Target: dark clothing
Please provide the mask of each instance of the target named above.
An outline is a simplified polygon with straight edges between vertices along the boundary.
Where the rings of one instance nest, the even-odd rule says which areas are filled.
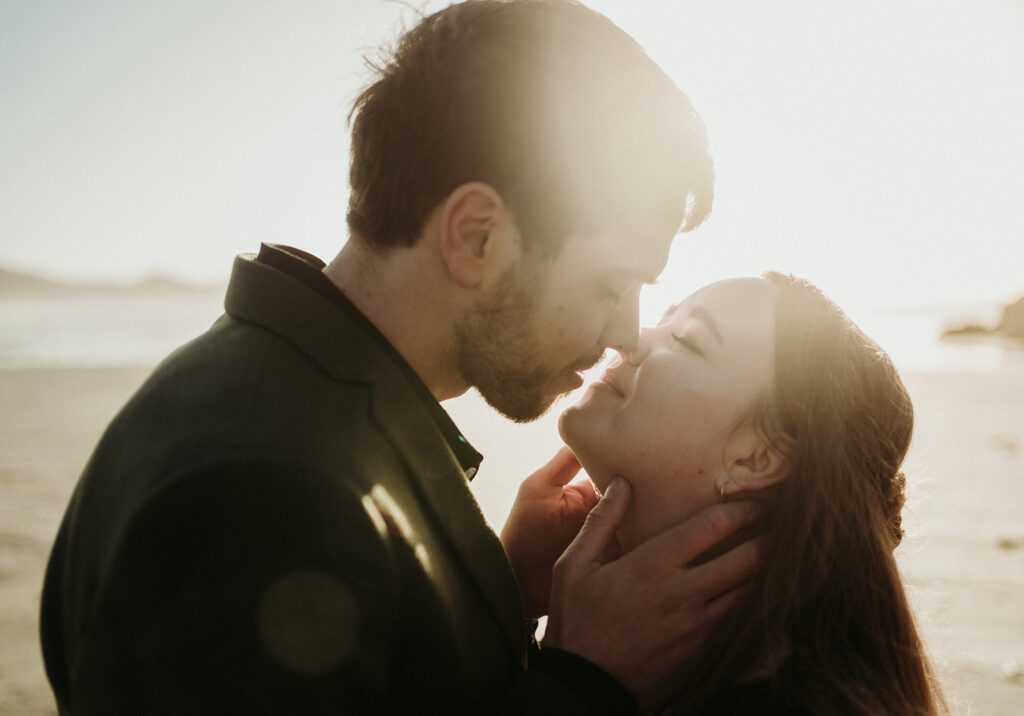
[[[709,702],[698,708],[691,703],[680,701],[673,703],[660,712],[659,716],[768,716],[815,716],[816,712],[807,707],[807,690],[801,687],[802,681],[789,669],[784,667],[772,675],[733,684],[718,690]],[[851,712],[838,702],[832,704],[821,716]]]
[[[45,664],[62,714],[588,713],[631,708],[620,686],[579,657],[553,651],[526,668],[526,632],[516,584],[501,544],[486,524],[466,482],[480,459],[412,370],[375,328],[319,272],[321,264],[299,252],[265,247],[260,260],[237,258],[222,316],[209,331],[166,358],[111,423],[82,475],[57,536],[44,584],[41,627]]]
[[[700,711],[701,716],[739,716],[756,714],[760,716],[814,716],[811,712],[804,709],[796,700],[776,689],[770,680],[758,680],[735,685],[719,693],[713,702]],[[841,712],[837,706],[837,713]]]
[[[323,273],[324,264],[316,257],[293,247],[274,245],[263,245],[257,258],[258,262],[279,270],[327,299],[343,312],[352,323],[368,337],[372,339],[403,375],[434,422],[470,481],[476,473],[483,457],[469,444],[427,387],[404,358],[377,328]]]

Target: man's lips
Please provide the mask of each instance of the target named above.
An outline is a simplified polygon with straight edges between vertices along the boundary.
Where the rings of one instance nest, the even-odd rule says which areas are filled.
[[[604,356],[603,352],[594,356],[582,358],[570,366],[569,370],[573,372],[581,373],[591,369],[601,361]]]

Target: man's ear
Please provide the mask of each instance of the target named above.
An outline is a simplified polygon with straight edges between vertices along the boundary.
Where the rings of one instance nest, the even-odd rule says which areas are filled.
[[[751,421],[747,420],[732,432],[726,442],[724,457],[725,472],[718,486],[723,496],[764,489],[780,482],[788,475],[789,463],[785,456],[763,436]]]
[[[500,195],[490,185],[480,182],[471,182],[459,186],[448,196],[442,209],[440,231],[440,248],[443,260],[453,281],[461,287],[474,288],[486,282],[489,277],[500,275],[519,252],[519,236],[509,209]]]

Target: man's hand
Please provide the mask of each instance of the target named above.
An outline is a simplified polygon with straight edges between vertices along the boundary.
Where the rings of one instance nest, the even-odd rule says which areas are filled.
[[[547,614],[554,563],[576,536],[590,511],[598,502],[597,494],[590,480],[569,481],[580,471],[580,465],[572,451],[563,446],[549,462],[523,481],[501,534],[501,539],[509,558],[519,585],[526,617],[536,618]]]
[[[591,511],[581,531],[555,566],[550,615],[544,645],[560,648],[588,659],[622,683],[636,698],[642,711],[664,704],[674,691],[674,677],[698,654],[707,635],[738,598],[742,586],[759,563],[757,542],[749,541],[700,566],[688,566],[702,552],[756,518],[758,510],[751,504],[742,502],[714,505],[613,561],[603,563],[603,555],[627,509],[631,489],[626,481],[618,477],[609,487],[599,505]]]

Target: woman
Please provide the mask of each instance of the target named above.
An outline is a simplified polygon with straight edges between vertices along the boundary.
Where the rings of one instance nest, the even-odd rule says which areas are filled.
[[[690,671],[678,676],[678,691],[669,713],[933,714],[944,709],[911,614],[892,552],[900,542],[904,479],[899,469],[910,443],[913,421],[911,401],[888,356],[811,284],[773,272],[762,279],[736,279],[709,285],[668,311],[657,327],[643,330],[637,349],[614,363],[560,419],[561,434],[599,490],[620,474],[631,482],[630,510],[617,535],[624,552],[715,501],[750,498],[763,501],[768,519],[763,563],[744,598]]]

